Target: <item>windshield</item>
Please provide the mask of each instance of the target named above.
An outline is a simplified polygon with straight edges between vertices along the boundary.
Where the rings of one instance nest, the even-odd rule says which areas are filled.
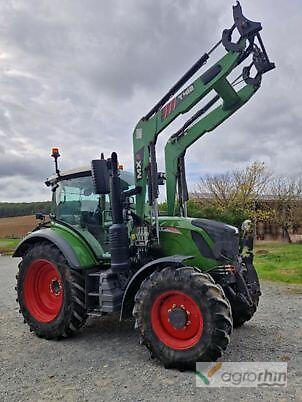
[[[58,182],[58,187],[55,193],[55,214],[57,219],[75,227],[76,229],[81,231],[86,236],[93,235],[103,247],[108,243],[108,229],[112,223],[110,195],[99,195],[94,193],[94,187],[92,181],[92,177],[90,176],[66,178]],[[122,179],[121,186],[124,191],[132,186]]]
[[[93,186],[91,176],[81,177],[64,180],[59,183],[59,187],[56,192],[56,214],[57,218],[71,224],[81,224],[81,216],[83,212],[92,213],[96,212],[100,204],[100,196],[93,192]],[[107,203],[109,203],[108,195],[107,198]]]
[[[89,242],[91,235],[102,245],[103,249],[107,249],[106,245],[108,242],[108,229],[112,222],[111,217],[111,211],[109,195],[95,195],[91,176],[77,177],[60,181],[55,195],[56,213],[56,218],[61,221],[73,226],[83,234]]]

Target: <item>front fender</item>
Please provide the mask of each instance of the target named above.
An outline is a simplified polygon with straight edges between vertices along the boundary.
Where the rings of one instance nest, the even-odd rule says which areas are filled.
[[[65,257],[67,261],[69,266],[74,269],[90,268],[91,267],[97,265],[98,262],[92,253],[85,244],[79,244],[83,242],[75,238],[71,245],[65,238],[61,236],[55,231],[50,228],[46,228],[35,231],[26,236],[19,244],[14,253],[12,257],[22,257],[31,246],[36,243],[43,241],[47,241],[55,245],[62,253]]]
[[[146,264],[137,271],[133,276],[128,283],[125,291],[123,297],[120,316],[120,320],[131,317],[133,306],[134,308],[134,298],[141,284],[145,278],[153,273],[156,269],[162,269],[167,266],[171,266],[172,265],[176,267],[185,266],[184,261],[193,258],[190,256],[173,255],[175,256],[164,257],[154,260]]]

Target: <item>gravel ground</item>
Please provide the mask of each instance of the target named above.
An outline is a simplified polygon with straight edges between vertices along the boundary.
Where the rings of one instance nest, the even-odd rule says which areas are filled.
[[[196,388],[194,373],[166,370],[155,360],[150,359],[147,350],[138,344],[138,339],[131,321],[120,323],[116,317],[89,320],[86,327],[75,337],[57,342],[42,340],[30,333],[18,311],[15,299],[14,285],[17,261],[7,257],[0,257],[0,401],[38,401],[42,400],[85,401],[201,401],[302,401],[302,359],[302,330],[301,326],[302,312],[302,287],[279,284],[262,283],[263,294],[258,312],[250,322],[233,333],[231,343],[223,357],[222,361],[288,361],[288,389],[225,388],[213,389]]]

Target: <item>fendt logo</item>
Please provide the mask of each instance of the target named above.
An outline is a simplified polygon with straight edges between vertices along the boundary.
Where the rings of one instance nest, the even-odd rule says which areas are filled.
[[[143,178],[143,162],[144,152],[144,148],[142,148],[136,153],[135,158],[135,167],[136,179],[139,180]]]

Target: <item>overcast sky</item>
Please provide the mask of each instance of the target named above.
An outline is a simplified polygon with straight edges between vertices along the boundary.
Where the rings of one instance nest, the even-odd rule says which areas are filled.
[[[232,26],[232,1],[226,0],[34,0],[0,0],[0,201],[27,201],[48,199],[50,195],[42,183],[54,170],[49,154],[52,146],[59,146],[62,156],[60,161],[62,169],[85,165],[102,152],[109,156],[110,152],[117,151],[125,168],[132,169],[132,131],[137,122],[203,52],[220,39],[222,29]],[[262,87],[252,100],[224,124],[195,144],[187,155],[187,170],[191,187],[203,175],[242,167],[254,160],[263,161],[278,174],[302,174],[301,90],[302,86],[301,70],[302,0],[241,0],[244,14],[251,19],[262,21],[264,39],[271,59],[276,62],[277,69],[264,76]],[[162,168],[163,145],[168,136],[163,136],[158,145],[158,157]]]

